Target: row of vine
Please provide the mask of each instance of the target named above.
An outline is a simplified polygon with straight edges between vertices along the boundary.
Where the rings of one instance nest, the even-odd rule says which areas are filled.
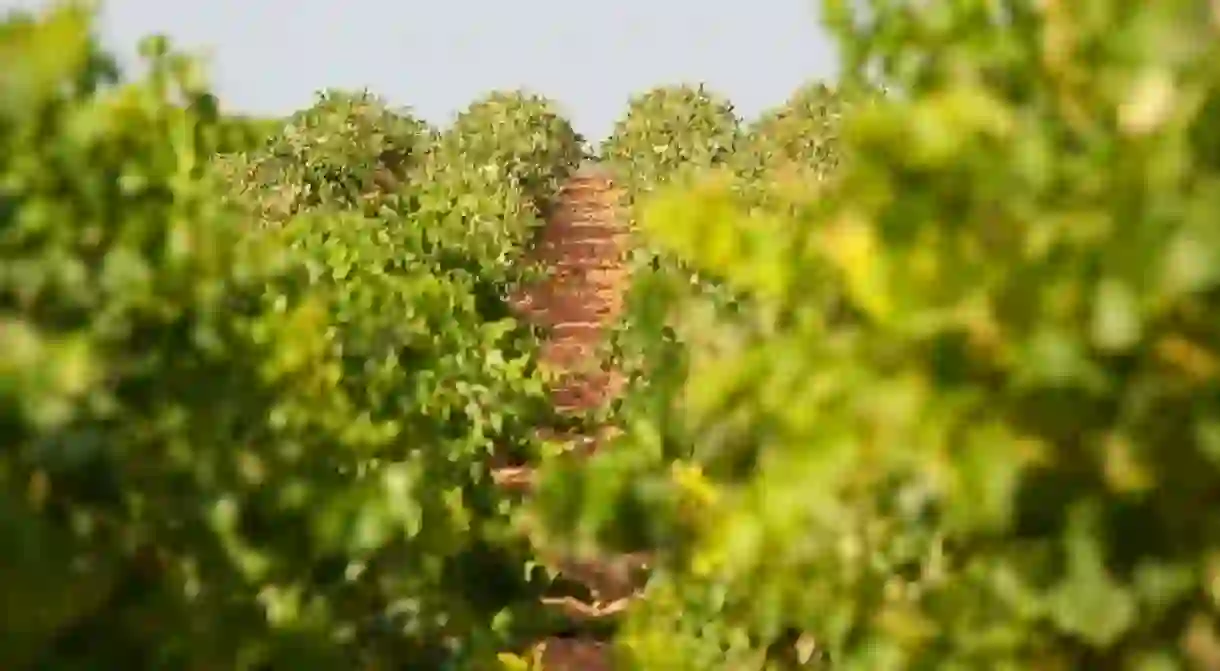
[[[2,562],[4,628],[0,632],[0,662],[8,668],[146,667],[268,668],[289,663],[331,669],[356,664],[478,668],[553,625],[536,604],[551,579],[516,526],[517,499],[492,485],[493,452],[520,462],[539,462],[537,427],[559,422],[544,394],[549,375],[538,362],[539,332],[515,316],[508,296],[539,271],[523,261],[563,179],[594,153],[546,99],[523,93],[491,93],[440,130],[365,93],[328,92],[288,119],[252,119],[223,114],[192,59],[151,38],[141,48],[150,70],[140,80],[126,80],[95,39],[91,12],[68,5],[36,16],[12,13],[3,23],[3,48],[19,66],[4,79],[0,162],[3,247],[0,391],[8,445],[0,462],[4,531],[19,551]],[[731,110],[697,88],[662,88],[640,98],[602,152],[621,180],[688,162],[712,164],[746,141]],[[723,111],[704,121],[708,103]],[[662,121],[660,137],[644,117]]]
[[[634,383],[614,417],[625,430],[614,444],[579,466],[555,463],[544,478],[536,504],[555,536],[575,545],[650,551],[657,559],[648,591],[618,634],[623,667],[672,670],[813,668],[827,660],[835,669],[1124,669],[1150,671],[1220,668],[1220,526],[1210,502],[1220,499],[1220,321],[1220,53],[1220,17],[1207,2],[917,3],[824,1],[823,16],[841,46],[847,82],[880,81],[891,94],[846,100],[832,132],[783,141],[784,115],[768,119],[776,142],[801,158],[785,167],[755,163],[749,154],[723,150],[733,135],[716,131],[724,106],[705,102],[703,139],[647,165],[639,149],[619,153],[643,193],[633,215],[647,254],[617,352],[634,370]],[[645,148],[684,133],[640,116]]]
[[[1217,332],[1220,76],[1214,9],[1201,0],[1142,3],[847,3],[825,0],[824,17],[842,44],[848,81],[876,76],[902,95],[857,96],[814,86],[744,129],[728,103],[698,87],[662,88],[640,97],[597,153],[541,97],[493,93],[438,130],[365,94],[331,93],[281,123],[260,147],[205,89],[193,61],[150,39],[148,75],[124,81],[93,35],[91,14],[73,7],[5,17],[0,36],[0,236],[0,529],[11,547],[0,559],[0,663],[7,668],[494,668],[497,653],[534,638],[547,619],[536,604],[550,581],[518,527],[519,501],[491,484],[492,452],[547,465],[530,512],[558,543],[650,550],[657,572],[618,636],[624,666],[663,670],[800,666],[816,647],[842,669],[1210,669],[1220,666],[1219,530],[1210,504],[1220,497],[1220,336]],[[536,271],[522,262],[560,182],[585,159],[601,160],[625,187],[640,240],[633,308],[615,345],[633,385],[609,417],[626,431],[587,465],[545,461],[534,429],[553,422],[536,330],[514,316],[509,294]]]
[[[245,120],[223,117],[191,60],[154,38],[142,47],[150,72],[127,82],[97,44],[89,11],[66,5],[39,15],[8,15],[0,33],[13,70],[0,81],[0,250],[0,404],[7,443],[0,461],[0,509],[8,550],[0,564],[0,663],[7,668],[487,668],[497,653],[535,635],[546,572],[529,569],[534,553],[512,523],[513,501],[491,483],[491,453],[507,451],[525,460],[538,449],[535,429],[551,420],[535,331],[512,315],[506,289],[530,275],[521,258],[558,182],[584,157],[580,137],[539,98],[499,94],[474,105],[442,133],[365,95],[326,94],[307,110],[275,124],[267,142],[250,142]]]

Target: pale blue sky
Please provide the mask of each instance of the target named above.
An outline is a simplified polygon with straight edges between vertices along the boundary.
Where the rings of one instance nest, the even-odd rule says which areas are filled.
[[[816,0],[620,0],[605,2],[574,0],[415,0],[104,0],[103,36],[122,53],[131,53],[140,35],[165,32],[181,47],[209,51],[216,90],[230,110],[283,114],[308,105],[314,91],[324,87],[369,88],[397,105],[409,105],[430,122],[442,123],[480,94],[495,88],[528,88],[558,101],[579,131],[597,140],[623,111],[629,96],[658,84],[703,82],[730,99],[747,118],[779,102],[804,81],[833,75],[837,67],[833,47],[817,25]],[[0,8],[45,5],[47,0],[0,0]]]

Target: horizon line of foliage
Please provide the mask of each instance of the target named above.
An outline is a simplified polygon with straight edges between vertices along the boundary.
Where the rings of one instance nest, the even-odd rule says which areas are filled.
[[[886,94],[844,107],[824,146],[811,134],[792,144],[801,160],[762,179],[749,162],[685,178],[679,165],[638,187],[653,194],[633,213],[644,245],[666,260],[640,273],[625,334],[637,381],[616,416],[625,433],[585,464],[549,466],[535,507],[555,542],[574,548],[651,550],[658,562],[647,593],[617,637],[625,669],[811,668],[828,660],[834,669],[1109,669],[1167,671],[1220,668],[1220,526],[1212,504],[1220,498],[1220,16],[1206,0],[925,3],[823,0],[823,21],[839,43],[849,85],[882,82]],[[783,143],[782,119],[768,118],[772,141]],[[664,145],[638,131],[642,145]]]

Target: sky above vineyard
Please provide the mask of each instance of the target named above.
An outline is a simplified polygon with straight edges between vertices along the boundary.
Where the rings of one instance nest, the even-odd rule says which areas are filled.
[[[780,102],[800,83],[832,74],[836,67],[832,46],[817,24],[815,0],[619,0],[599,3],[580,0],[146,0],[103,0],[103,34],[109,45],[130,58],[138,38],[151,32],[165,32],[184,48],[209,50],[215,87],[232,110],[280,115],[308,105],[313,92],[321,87],[369,88],[398,105],[412,105],[421,116],[440,124],[483,92],[497,88],[529,88],[557,100],[580,131],[595,138],[606,134],[631,95],[658,84],[704,81],[731,100],[747,116]],[[0,8],[44,6],[49,0],[0,0]]]

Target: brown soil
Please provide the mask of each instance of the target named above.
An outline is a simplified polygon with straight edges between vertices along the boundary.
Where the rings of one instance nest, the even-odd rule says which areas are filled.
[[[544,359],[565,374],[551,393],[557,409],[592,409],[621,390],[621,376],[598,365],[597,350],[606,330],[620,315],[628,279],[623,260],[627,232],[619,209],[620,195],[606,173],[595,167],[584,167],[565,185],[534,254],[551,269],[546,281],[522,295],[519,305],[536,323],[549,328],[550,337],[544,345]],[[545,601],[574,622],[616,615],[630,602],[638,583],[637,570],[644,562],[638,557],[578,561],[552,557],[563,577],[584,585],[597,602],[587,604],[569,596]],[[545,671],[607,671],[613,668],[609,644],[589,637],[575,638],[551,638],[539,643]],[[497,471],[497,479],[502,485],[527,491],[532,483],[532,469],[508,466]],[[572,440],[574,454],[587,453],[599,442],[595,436],[566,436]]]
[[[552,638],[543,643],[542,667],[547,671],[611,671],[614,667],[610,648],[608,644],[595,641],[564,638]]]

